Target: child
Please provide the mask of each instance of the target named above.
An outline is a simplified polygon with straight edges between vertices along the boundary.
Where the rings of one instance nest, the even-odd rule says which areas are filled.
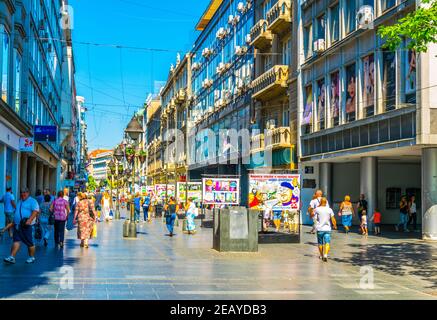
[[[362,231],[362,235],[363,235],[367,236],[368,234],[367,223],[367,215],[363,213],[361,217],[361,224],[360,226]]]
[[[381,233],[380,229],[381,219],[381,214],[379,210],[380,209],[376,209],[371,220],[374,224],[374,234],[376,235],[380,235]]]

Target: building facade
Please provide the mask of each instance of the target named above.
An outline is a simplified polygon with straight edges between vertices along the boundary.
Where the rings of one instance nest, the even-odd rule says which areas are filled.
[[[87,110],[84,105],[85,101],[85,98],[77,95],[76,100],[76,105],[78,117],[77,118],[77,129],[76,133],[75,138],[77,142],[76,149],[77,156],[76,161],[76,179],[82,181],[86,181],[87,179],[85,166],[87,162],[88,149],[86,135],[87,126],[86,123],[86,114]]]
[[[300,43],[299,108],[300,158],[303,177],[303,203],[309,203],[316,187],[322,189],[336,209],[346,194],[351,195],[353,201],[358,201],[359,194],[364,194],[369,202],[369,217],[377,207],[382,213],[382,224],[393,224],[399,221],[399,203],[401,195],[416,196],[419,211],[423,217],[423,238],[437,238],[437,217],[431,216],[429,209],[437,204],[437,182],[435,176],[437,169],[437,132],[434,127],[437,120],[436,90],[437,78],[431,73],[437,63],[435,44],[430,46],[427,53],[417,54],[405,46],[395,52],[384,50],[382,39],[376,35],[379,26],[394,23],[416,8],[416,1],[357,0],[317,1],[301,1],[298,12]],[[366,11],[364,5],[373,13],[371,24],[357,19],[357,13]],[[303,220],[309,223],[309,218],[304,213]]]
[[[243,163],[243,158],[247,159],[250,154],[250,148],[243,148],[243,142],[250,141],[248,130],[245,139],[238,139],[237,133],[243,129],[250,130],[252,111],[251,84],[253,77],[254,57],[249,35],[254,22],[254,14],[253,1],[240,1],[228,0],[222,1],[212,0],[203,14],[196,28],[200,33],[193,46],[192,55],[192,96],[187,119],[190,127],[188,146],[189,174],[188,179],[192,181],[201,179],[202,175],[237,175],[241,177],[242,186],[241,190],[246,190],[247,178],[250,162]],[[247,201],[247,193],[239,195],[243,202]],[[230,140],[237,135],[238,142]]]
[[[99,149],[89,152],[88,158],[89,164],[87,168],[88,172],[88,175],[93,177],[98,185],[103,181],[105,181],[108,177],[108,169],[109,171],[108,163],[112,160],[113,150],[103,150]]]
[[[5,186],[11,186],[16,194],[20,186],[28,186],[32,194],[39,189],[49,188],[54,191],[62,186],[60,180],[62,164],[61,132],[63,92],[67,92],[66,103],[68,113],[72,112],[73,99],[69,99],[75,93],[74,82],[74,73],[72,68],[67,79],[64,62],[73,60],[71,42],[67,41],[69,35],[68,24],[62,24],[63,19],[68,19],[67,1],[33,1],[7,0],[0,2],[1,68],[1,80],[2,94],[0,105],[0,187],[3,191]],[[58,130],[57,142],[35,144],[32,152],[20,152],[20,138],[33,137],[33,125],[47,125],[56,126]],[[74,146],[64,142],[64,146]],[[68,53],[72,54],[67,58]]]

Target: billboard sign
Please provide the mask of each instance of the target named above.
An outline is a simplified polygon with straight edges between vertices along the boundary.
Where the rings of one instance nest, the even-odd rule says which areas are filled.
[[[202,183],[200,182],[178,182],[177,185],[177,201],[180,202],[186,202],[186,195],[188,195],[188,199],[191,198],[193,199],[193,202],[200,203],[201,203],[202,195]],[[188,191],[186,187],[186,185],[188,187]]]
[[[203,196],[202,198],[203,204],[211,205],[239,205],[240,201],[239,196],[240,181],[236,178],[203,178],[202,182]]]
[[[34,141],[37,142],[57,142],[57,127],[55,126],[43,126],[35,125],[34,128]]]
[[[34,150],[34,141],[32,137],[20,137],[19,144],[20,153],[21,152],[33,152]]]

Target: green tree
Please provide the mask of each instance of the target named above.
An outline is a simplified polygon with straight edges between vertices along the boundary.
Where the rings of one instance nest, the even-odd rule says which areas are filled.
[[[89,191],[95,191],[97,187],[97,184],[93,176],[88,176],[88,178],[87,187]]]
[[[387,41],[386,42],[383,47],[393,51],[401,47],[405,38],[411,40],[407,45],[407,49],[412,49],[418,52],[427,52],[427,46],[432,43],[437,43],[437,0],[422,0],[422,5],[418,7],[415,11],[408,14],[404,17],[398,20],[397,24],[379,27],[377,34]]]

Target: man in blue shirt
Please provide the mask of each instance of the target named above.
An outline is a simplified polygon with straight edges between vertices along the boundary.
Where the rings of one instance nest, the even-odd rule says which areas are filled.
[[[144,220],[145,222],[148,221],[148,214],[150,203],[151,202],[150,198],[148,194],[146,194],[144,198],[142,207],[143,207]]]
[[[16,206],[13,222],[7,225],[1,232],[5,232],[7,230],[13,229],[13,244],[11,248],[11,255],[4,259],[4,263],[15,264],[15,258],[18,251],[19,251],[21,242],[23,242],[28,248],[29,257],[26,261],[26,263],[30,264],[35,262],[35,246],[33,242],[32,227],[35,224],[37,216],[39,213],[39,206],[36,200],[30,196],[28,188],[23,188],[20,193],[20,199]]]
[[[141,202],[141,198],[139,193],[136,193],[134,200],[134,204],[135,220],[137,222],[139,222],[140,216]]]
[[[37,190],[36,194],[35,195],[36,197],[35,198],[37,201],[40,206],[44,201],[44,195],[43,195],[41,190]]]
[[[15,207],[16,209],[15,199],[14,195],[12,193],[12,188],[8,187],[5,194],[0,199],[0,203],[4,203],[5,223],[6,226],[11,223],[13,222]],[[9,230],[9,234],[12,239],[12,230]]]

